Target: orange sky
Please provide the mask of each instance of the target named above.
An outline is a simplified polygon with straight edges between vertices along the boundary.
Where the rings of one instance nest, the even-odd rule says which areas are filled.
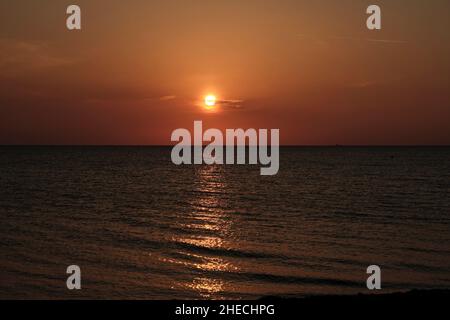
[[[81,1],[1,1],[0,6],[0,144],[169,144],[171,131],[181,127],[191,128],[194,120],[204,120],[204,128],[280,128],[281,144],[321,145],[348,144],[450,144],[450,4],[449,0],[334,1],[269,0],[185,1],[179,0]],[[381,31],[368,31],[365,26],[365,9],[370,4],[381,5],[383,17]],[[66,6],[75,3],[82,8],[82,31],[68,31],[65,26]],[[222,102],[217,112],[209,113],[195,103],[207,93],[215,93]]]

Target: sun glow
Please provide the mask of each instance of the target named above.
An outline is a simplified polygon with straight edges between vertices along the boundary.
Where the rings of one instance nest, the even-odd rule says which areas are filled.
[[[212,95],[207,95],[206,97],[205,95],[204,102],[207,109],[211,109],[215,107],[216,103],[216,96]]]

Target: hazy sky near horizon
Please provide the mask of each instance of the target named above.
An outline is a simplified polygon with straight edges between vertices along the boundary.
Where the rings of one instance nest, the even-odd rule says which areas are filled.
[[[98,0],[54,1],[5,0],[0,3],[0,144],[169,144],[172,130],[179,128],[192,128],[194,120],[204,120],[204,128],[279,128],[281,144],[329,145],[338,144],[450,144],[450,0],[392,0],[388,1],[322,0],[309,1],[293,0],[199,0],[193,1],[159,0],[102,1]],[[366,7],[376,3],[382,8],[382,31],[369,31],[366,27]],[[66,7],[76,3],[82,8],[82,31],[66,30]],[[214,93],[222,102],[215,113],[206,112],[198,103],[208,93]]]

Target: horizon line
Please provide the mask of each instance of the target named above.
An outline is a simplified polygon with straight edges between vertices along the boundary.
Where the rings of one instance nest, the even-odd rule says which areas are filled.
[[[0,147],[173,147],[177,144],[169,145],[171,144],[0,144]],[[450,144],[280,144],[279,147],[450,147]],[[232,145],[235,147],[250,147],[249,145]],[[194,147],[198,147],[201,145],[183,145],[186,146]],[[231,145],[221,145],[220,147],[231,147]],[[201,146],[204,147],[209,145],[207,143]],[[258,147],[258,145],[250,145],[253,147]],[[265,146],[271,147],[270,144]]]

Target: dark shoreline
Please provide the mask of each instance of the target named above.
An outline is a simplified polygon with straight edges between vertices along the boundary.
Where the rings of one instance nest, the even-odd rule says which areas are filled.
[[[323,295],[309,296],[301,298],[287,298],[271,296],[264,297],[258,300],[263,302],[267,301],[285,303],[289,303],[294,302],[303,305],[324,305],[340,303],[341,304],[381,304],[404,303],[418,302],[425,303],[434,303],[446,301],[450,303],[450,289],[415,289],[405,292],[383,293],[368,293],[351,295]]]
[[[252,300],[245,299],[241,300],[216,300],[212,299],[180,300],[175,299],[161,300],[126,299],[122,300],[116,299],[102,299],[101,297],[92,300],[88,299],[81,299],[74,297],[74,299],[12,299],[4,298],[0,299],[0,303],[19,303],[23,302],[38,303],[48,303],[52,302],[59,303],[94,302],[96,301],[101,303],[110,302],[150,302],[154,301],[163,302],[174,302],[179,303],[188,301],[202,303],[225,301],[265,302],[295,302],[308,304],[309,303],[316,303],[329,302],[338,300],[343,302],[347,301],[358,302],[387,302],[397,300],[413,300],[418,299],[431,300],[444,298],[448,298],[450,303],[450,289],[413,289],[409,291],[385,293],[380,292],[352,294],[334,295],[314,295],[302,297],[291,297],[269,296],[262,297],[258,299]]]
[[[433,315],[446,312],[450,301],[450,290],[433,290],[414,290],[402,293],[314,296],[302,298],[284,298],[267,296],[258,300],[167,300],[163,301],[125,300],[19,300],[0,301],[0,307],[3,312],[12,312],[16,315],[29,315],[30,310],[35,315],[39,314],[60,319],[79,319],[87,315],[101,318],[110,313],[117,317],[129,317],[133,315],[145,315],[150,319],[300,319],[310,315],[319,316],[342,316],[346,318],[364,319],[377,317],[378,319],[398,314],[404,317],[423,315],[424,317],[434,319]],[[269,306],[275,310],[274,314],[241,315],[219,314],[219,310],[223,310],[223,305],[230,307],[239,305],[264,306]],[[208,307],[212,311],[205,317],[198,315],[176,315],[175,310],[181,307]]]
[[[303,315],[325,316],[330,317],[341,316],[347,318],[363,319],[372,318],[382,319],[391,316],[397,315],[404,319],[408,317],[416,317],[421,316],[426,319],[435,319],[435,315],[448,313],[448,305],[450,302],[450,289],[442,289],[416,290],[407,291],[407,292],[363,294],[351,295],[333,295],[313,296],[302,298],[290,298],[268,297],[262,298],[260,301],[264,303],[268,302],[275,303],[283,311],[280,319],[292,319],[301,317]],[[293,313],[297,314],[297,317],[290,317]]]

